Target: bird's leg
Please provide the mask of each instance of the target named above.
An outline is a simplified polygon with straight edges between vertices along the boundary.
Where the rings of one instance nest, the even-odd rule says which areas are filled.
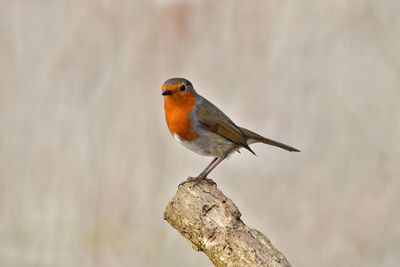
[[[178,188],[184,184],[191,181],[196,181],[194,185],[197,185],[201,180],[206,178],[209,173],[220,163],[229,155],[224,155],[224,156],[217,158],[219,157],[214,158],[208,166],[203,170],[201,174],[196,177],[190,177],[185,181],[179,184]],[[216,185],[211,179],[210,181]]]
[[[227,157],[227,155],[217,158],[215,158],[212,162],[212,164],[206,168],[206,170],[201,173],[197,178],[202,179],[202,178],[206,178],[209,173]]]
[[[185,181],[181,183],[180,183],[178,187],[179,187],[188,182],[197,180],[196,185],[197,185],[200,180],[205,179],[208,173],[213,169],[214,169],[217,164],[214,167],[213,165],[221,158],[215,157],[207,166],[197,177],[190,177]],[[212,169],[209,171],[207,170]],[[214,182],[213,182],[214,184],[216,183]],[[224,156],[223,158],[225,158]]]
[[[202,177],[203,174],[218,160],[218,157],[215,157],[207,166],[197,177]]]
[[[207,176],[203,176],[206,172],[218,159],[218,157],[215,157],[207,166],[198,176],[194,177],[190,177],[186,180],[189,181],[191,181],[199,179],[202,179],[206,177]],[[179,185],[181,185],[186,182],[184,182]]]

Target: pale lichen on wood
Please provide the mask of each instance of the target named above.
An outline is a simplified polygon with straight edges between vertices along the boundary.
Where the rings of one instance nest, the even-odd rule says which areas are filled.
[[[208,179],[198,181],[193,181],[187,182],[180,186],[175,196],[171,199],[166,208],[164,214],[164,219],[176,229],[191,243],[193,248],[206,254],[215,266],[223,266],[231,267],[250,266],[289,267],[290,265],[285,256],[274,247],[266,236],[257,230],[250,228],[241,221],[241,214],[235,204],[220,191],[212,180]]]

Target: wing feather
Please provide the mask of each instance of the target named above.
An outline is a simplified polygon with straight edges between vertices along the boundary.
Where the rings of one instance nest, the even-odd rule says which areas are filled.
[[[204,98],[201,103],[197,108],[198,119],[201,125],[208,130],[221,136],[240,146],[245,148],[251,152],[251,153],[255,154],[250,148],[247,143],[247,138],[239,127],[226,115],[218,108],[213,104]]]

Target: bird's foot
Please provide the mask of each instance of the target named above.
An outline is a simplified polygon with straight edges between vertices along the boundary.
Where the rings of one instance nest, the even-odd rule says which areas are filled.
[[[188,177],[186,181],[182,182],[178,185],[178,188],[187,183],[193,183],[192,187],[197,186],[200,182],[205,181],[211,183],[216,186],[218,185],[211,179],[208,179],[207,177],[200,175],[196,177]]]
[[[181,182],[178,186],[178,188],[182,186],[187,183],[194,182],[194,185],[198,185],[198,183],[202,181],[202,180],[206,178],[199,176],[196,177],[188,177],[186,181]]]

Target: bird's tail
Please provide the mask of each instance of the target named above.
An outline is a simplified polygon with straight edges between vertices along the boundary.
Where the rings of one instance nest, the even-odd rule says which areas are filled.
[[[283,149],[287,150],[291,152],[299,152],[301,151],[297,149],[288,145],[264,137],[251,131],[244,128],[240,128],[241,130],[248,140],[248,142],[253,143],[259,142],[274,146],[279,147]]]

